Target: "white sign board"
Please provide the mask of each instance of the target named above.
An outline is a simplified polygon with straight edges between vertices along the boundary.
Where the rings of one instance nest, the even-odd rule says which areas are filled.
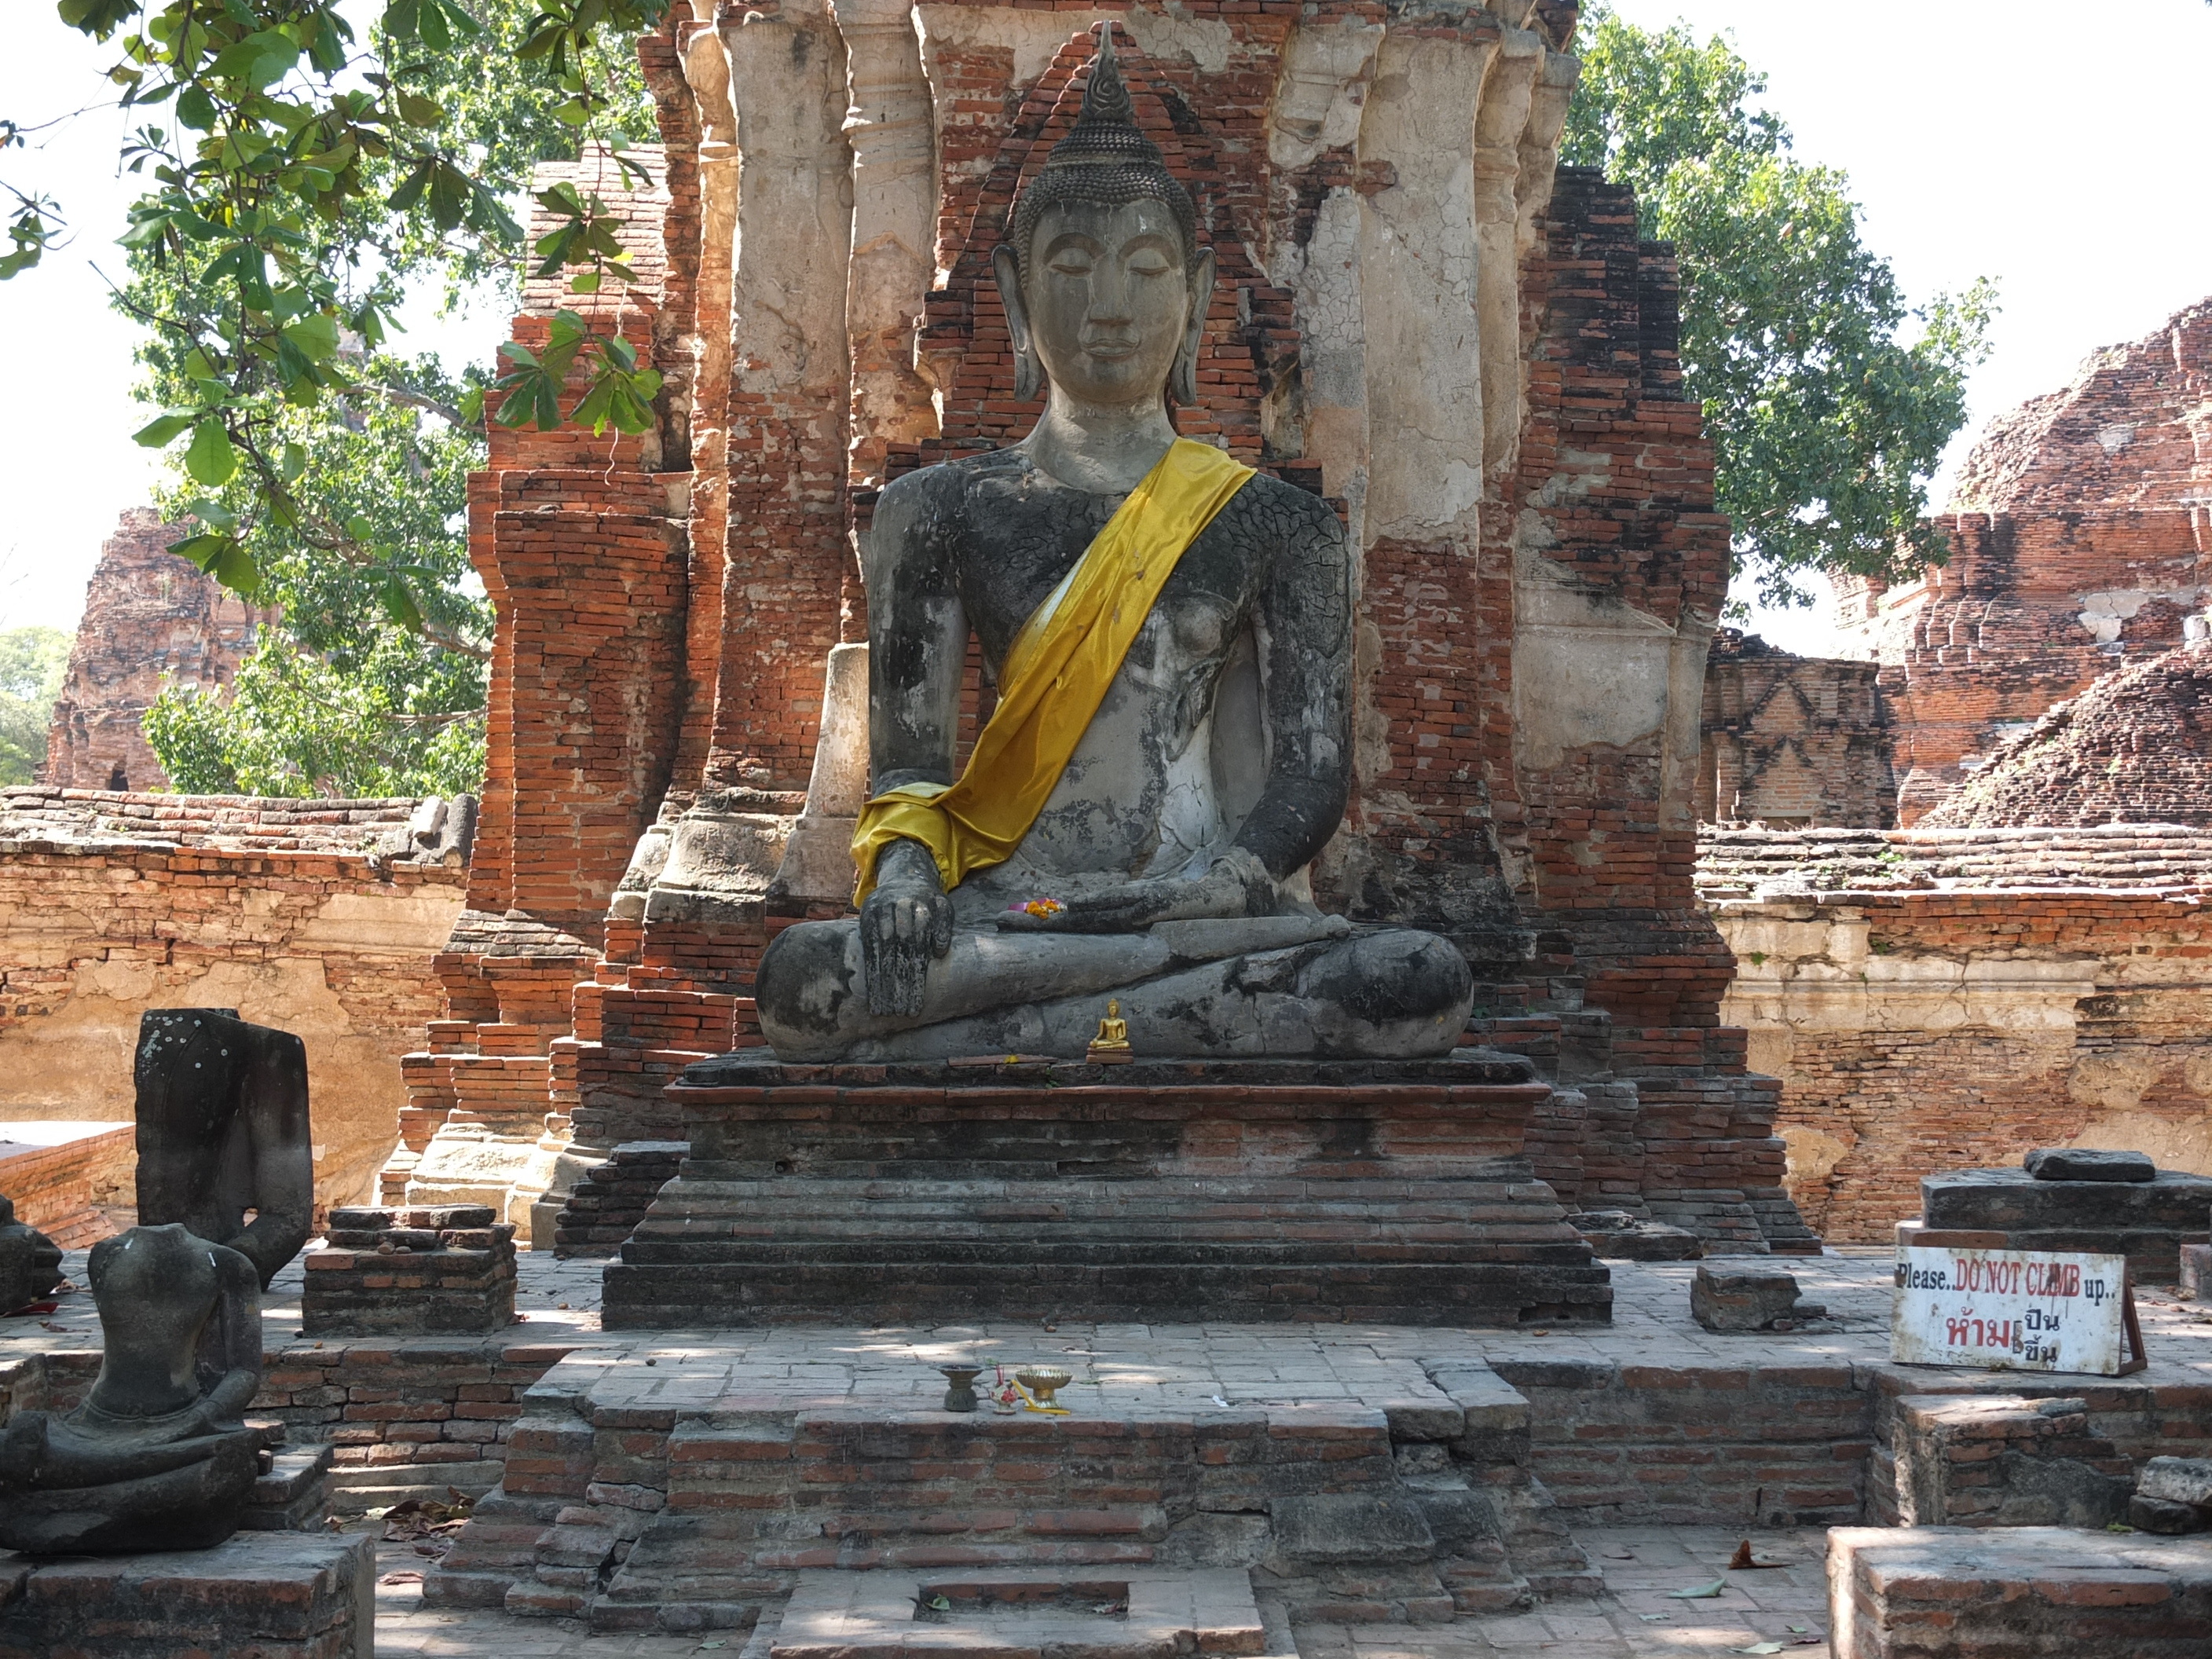
[[[2128,1294],[2125,1257],[2115,1255],[1960,1249],[1912,1245],[1899,1248],[1891,1352],[1895,1362],[2026,1370],[2121,1374]]]

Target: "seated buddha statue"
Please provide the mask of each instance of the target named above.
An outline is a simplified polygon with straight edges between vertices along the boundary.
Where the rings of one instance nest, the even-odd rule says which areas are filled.
[[[1354,927],[1315,906],[1307,869],[1341,822],[1350,783],[1351,564],[1344,528],[1323,500],[1176,434],[1170,403],[1196,403],[1195,364],[1215,277],[1190,199],[1137,125],[1106,24],[1077,120],[1019,198],[994,263],[1024,399],[1046,388],[1045,412],[1019,444],[902,476],[883,492],[864,550],[870,629],[870,796],[854,833],[858,917],[787,927],[763,955],[755,986],[763,1030],[782,1060],[919,1060],[1015,1052],[1082,1057],[1111,995],[1138,1057],[1404,1058],[1443,1054],[1458,1042],[1473,998],[1469,969],[1448,941],[1402,927]],[[963,672],[971,635],[999,697],[963,770],[953,771]]]

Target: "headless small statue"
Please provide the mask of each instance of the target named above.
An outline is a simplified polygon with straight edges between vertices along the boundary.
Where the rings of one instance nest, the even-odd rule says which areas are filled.
[[[223,1243],[253,1262],[263,1290],[305,1244],[313,1225],[313,1167],[305,1047],[296,1035],[244,1022],[229,1008],[149,1009],[143,1016],[136,1062],[138,1214],[142,1224],[179,1223],[196,1237]]]
[[[1133,1048],[1146,1056],[1408,1057],[1443,1054],[1457,1043],[1473,1000],[1469,969],[1447,941],[1403,927],[1352,928],[1313,905],[1306,870],[1340,823],[1349,791],[1352,616],[1347,538],[1326,502],[1268,475],[1250,475],[1180,548],[1090,718],[1018,843],[964,871],[927,838],[855,837],[866,890],[858,919],[787,927],[764,954],[755,986],[763,1033],[785,1060],[916,1060],[1011,1052],[1083,1055],[1096,1031],[1098,994],[1117,994]],[[1018,359],[1021,397],[1046,383],[1046,412],[1021,444],[899,477],[882,495],[865,551],[870,617],[870,814],[902,796],[926,803],[952,785],[962,673],[971,633],[1005,699],[1009,656],[1053,620],[1102,532],[1179,446],[1167,401],[1196,402],[1194,366],[1214,283],[1213,255],[1198,245],[1193,204],[1138,127],[1106,25],[1079,121],[1023,196],[993,264]]]
[[[59,1419],[37,1410],[15,1413],[0,1437],[0,1546],[35,1553],[101,1553],[212,1546],[230,1534],[258,1473],[262,1435],[240,1419],[259,1386],[262,1365],[258,1274],[246,1256],[172,1224],[137,1228],[94,1246],[88,1268],[105,1340],[100,1372],[82,1405]]]

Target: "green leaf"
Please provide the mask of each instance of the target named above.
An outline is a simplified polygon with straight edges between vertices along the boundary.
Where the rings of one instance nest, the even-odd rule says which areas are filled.
[[[194,480],[211,489],[227,484],[238,471],[239,461],[230,440],[220,420],[207,417],[198,423],[185,457],[185,470]]]
[[[335,318],[325,313],[318,312],[285,327],[282,331],[283,337],[290,343],[309,361],[317,363],[326,362],[336,356],[338,349],[337,326]]]
[[[418,26],[423,43],[433,51],[442,53],[452,50],[453,35],[443,10],[437,0],[419,0]]]
[[[306,472],[308,459],[307,452],[302,445],[294,442],[286,442],[281,449],[278,464],[279,475],[287,484],[295,483]]]
[[[386,574],[380,588],[380,599],[386,615],[397,624],[410,629],[418,629],[422,626],[423,615],[404,577],[395,571]]]
[[[198,497],[188,501],[182,509],[185,515],[222,530],[235,530],[239,522],[238,516],[222,504],[204,497]]]
[[[571,279],[569,286],[571,292],[578,294],[592,294],[598,292],[601,285],[601,277],[597,271],[586,271],[576,275]]]
[[[1726,1578],[1721,1578],[1705,1585],[1667,1592],[1668,1599],[1708,1599],[1719,1597],[1728,1588]]]
[[[402,90],[396,94],[396,101],[402,117],[414,125],[434,129],[443,122],[445,112],[435,100]]]
[[[417,38],[418,0],[394,0],[387,7],[381,20],[382,28],[396,40],[404,41]]]
[[[204,132],[211,130],[216,124],[217,114],[214,100],[203,87],[194,85],[185,88],[178,96],[175,105],[177,118],[181,125]]]
[[[196,417],[193,414],[172,412],[161,416],[133,434],[134,441],[141,447],[157,448],[165,447],[193,426]]]

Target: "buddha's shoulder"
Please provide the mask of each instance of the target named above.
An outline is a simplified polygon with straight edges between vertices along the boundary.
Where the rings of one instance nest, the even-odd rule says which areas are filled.
[[[976,484],[1020,475],[1027,470],[1027,459],[1014,449],[1002,449],[942,461],[901,475],[884,487],[877,506],[877,515],[927,515],[960,509]]]
[[[1334,507],[1318,495],[1261,471],[1254,474],[1224,507],[1220,517],[1238,529],[1279,538],[1293,535],[1328,537],[1341,539],[1343,526]]]

